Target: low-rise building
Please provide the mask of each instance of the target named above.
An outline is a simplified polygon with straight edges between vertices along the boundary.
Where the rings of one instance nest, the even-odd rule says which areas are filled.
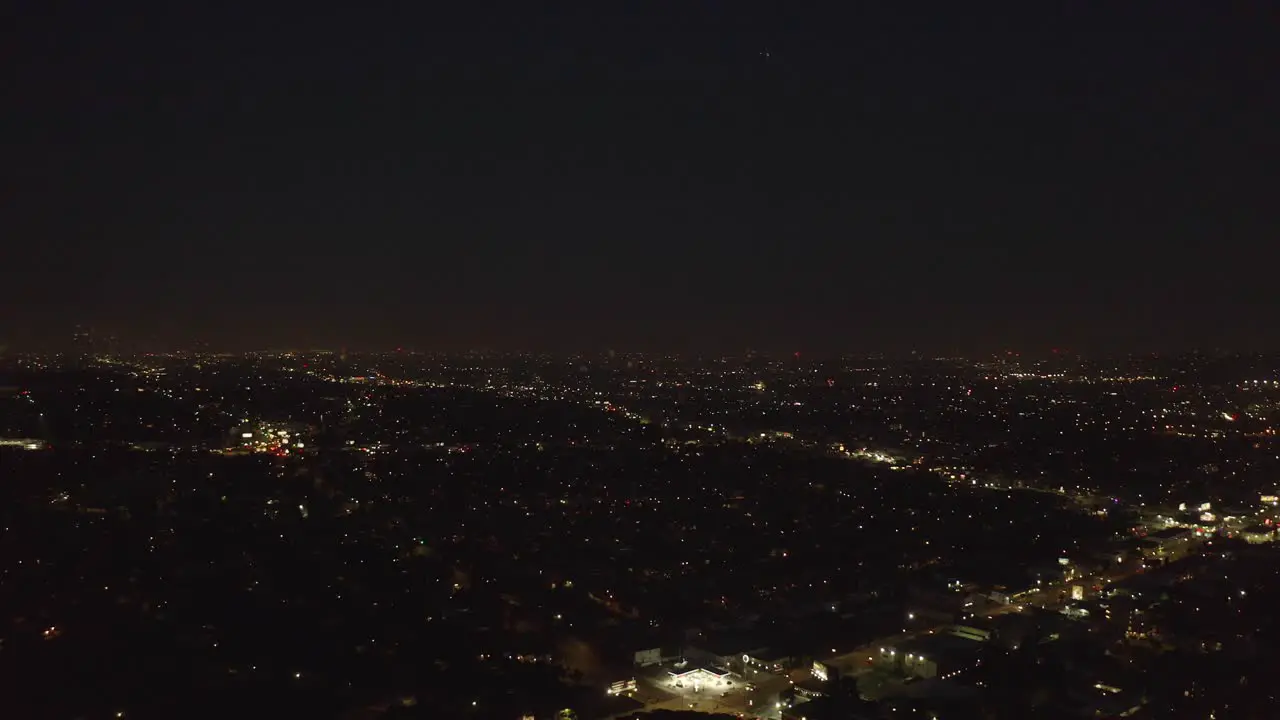
[[[976,628],[956,627],[945,632],[927,635],[910,640],[893,647],[881,647],[875,659],[876,664],[889,667],[909,677],[949,679],[979,664],[981,650],[989,634]]]
[[[761,670],[774,673],[781,673],[795,666],[798,660],[794,655],[782,650],[766,649],[742,654],[742,660],[747,669]]]
[[[1259,544],[1273,542],[1276,537],[1276,527],[1271,525],[1261,524],[1256,524],[1241,529],[1239,533],[1240,538],[1252,544]]]
[[[1173,560],[1184,556],[1194,540],[1195,532],[1191,529],[1183,527],[1172,527],[1149,534],[1141,543],[1140,549],[1144,558],[1150,560]]]

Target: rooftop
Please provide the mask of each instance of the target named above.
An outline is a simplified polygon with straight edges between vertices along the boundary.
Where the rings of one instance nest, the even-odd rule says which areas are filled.
[[[949,633],[938,633],[915,638],[902,643],[895,648],[900,652],[922,655],[928,657],[951,656],[974,653],[984,644],[974,639]]]

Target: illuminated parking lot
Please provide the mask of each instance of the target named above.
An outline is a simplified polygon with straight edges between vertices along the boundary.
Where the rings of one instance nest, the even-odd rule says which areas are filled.
[[[790,683],[785,677],[762,673],[748,682],[733,674],[711,668],[678,668],[645,678],[645,685],[662,694],[661,698],[649,696],[642,687],[639,699],[646,704],[646,710],[696,710],[702,712],[726,713],[750,717],[766,716],[777,717],[775,705],[778,690]]]

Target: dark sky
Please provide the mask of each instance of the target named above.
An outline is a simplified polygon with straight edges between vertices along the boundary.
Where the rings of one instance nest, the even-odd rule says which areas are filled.
[[[554,349],[891,351],[1063,347],[1097,350],[1274,347],[1280,340],[1280,4],[1265,2],[860,2],[665,1],[281,3],[187,2],[27,2],[3,21],[0,110],[0,341],[16,348],[63,342],[78,322],[143,346],[185,346],[198,339],[228,349],[301,346]]]

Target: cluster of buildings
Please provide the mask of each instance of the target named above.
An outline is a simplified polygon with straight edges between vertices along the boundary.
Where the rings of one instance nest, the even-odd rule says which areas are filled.
[[[1266,580],[1277,524],[1271,383],[1209,386],[1157,367],[1030,367],[1020,361],[818,362],[615,357],[571,358],[274,353],[245,356],[112,357],[110,362],[24,365],[0,407],[6,437],[39,439],[39,447],[0,442],[12,506],[41,524],[9,522],[22,555],[1,569],[23,596],[4,649],[20,649],[33,688],[70,656],[96,657],[100,647],[85,627],[150,627],[174,646],[138,648],[199,659],[192,687],[398,708],[395,712],[547,717],[570,705],[580,717],[623,717],[634,710],[678,709],[772,718],[878,718],[909,711],[952,718],[971,713],[1026,717],[1053,703],[1075,717],[1115,716],[1163,706],[1225,711],[1236,698],[1176,674],[1171,696],[1124,669],[1257,656],[1272,631],[1257,613],[1276,597]],[[102,549],[114,552],[74,572],[50,560]],[[377,685],[389,667],[410,666],[427,670]],[[330,697],[348,682],[377,697]],[[247,618],[220,614],[241,605],[254,608]],[[120,663],[115,681],[127,685],[129,663]],[[1186,431],[1192,419],[1219,435]],[[1161,452],[1194,459],[1170,465]],[[516,688],[493,701],[495,686]]]

